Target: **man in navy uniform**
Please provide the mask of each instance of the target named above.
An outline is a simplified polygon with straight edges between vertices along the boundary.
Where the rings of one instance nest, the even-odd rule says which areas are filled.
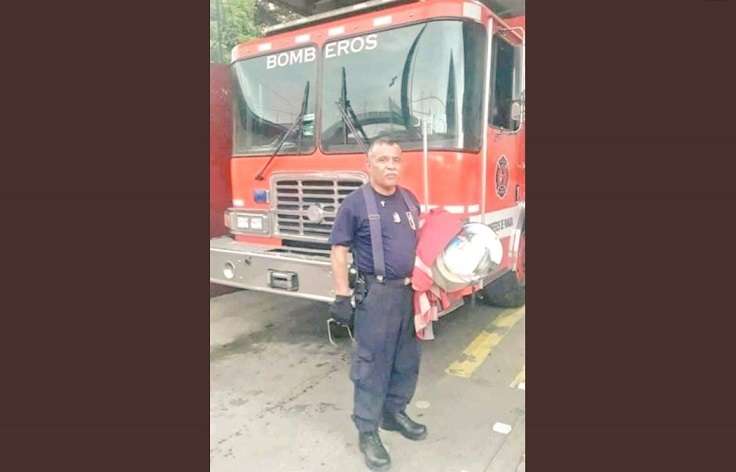
[[[378,428],[398,432],[411,440],[423,440],[427,435],[427,428],[408,417],[405,410],[415,392],[421,353],[413,322],[413,291],[410,280],[415,260],[419,206],[416,197],[407,190],[398,186],[401,164],[401,147],[395,142],[382,137],[372,142],[367,154],[369,183],[347,196],[339,209],[330,238],[331,256],[336,298],[329,310],[334,319],[349,322],[354,316],[348,277],[348,249],[352,248],[361,282],[355,289],[354,329],[357,345],[352,357],[350,377],[354,384],[354,406],[352,418],[359,432],[359,444],[367,465],[373,470],[388,470],[391,460],[378,435]]]

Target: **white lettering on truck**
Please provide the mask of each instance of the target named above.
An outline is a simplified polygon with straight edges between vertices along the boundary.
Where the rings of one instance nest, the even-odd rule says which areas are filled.
[[[314,61],[316,57],[316,48],[312,47],[305,48],[273,54],[266,57],[266,68],[271,69],[277,67],[286,67],[295,64],[306,63]]]
[[[327,44],[324,50],[324,57],[329,58],[358,53],[375,49],[378,45],[377,38],[377,34],[369,34],[369,35],[346,39]],[[270,55],[266,57],[266,68],[270,69],[278,67],[286,67],[291,65],[311,62],[315,60],[316,56],[316,48],[312,47],[308,47]]]
[[[331,43],[326,45],[325,50],[325,58],[330,58],[334,57],[334,51],[336,44],[337,43]]]
[[[377,34],[371,34],[366,36],[361,36],[350,39],[346,39],[327,44],[324,50],[324,57],[327,59],[340,56],[368,51],[375,49],[377,46]]]
[[[315,60],[316,56],[316,49],[314,48],[307,48],[309,49],[305,49],[305,62],[311,62]]]

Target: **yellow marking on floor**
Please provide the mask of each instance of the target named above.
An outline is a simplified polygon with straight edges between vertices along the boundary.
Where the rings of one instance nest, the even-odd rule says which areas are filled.
[[[489,355],[494,347],[498,345],[506,334],[524,315],[524,309],[522,308],[512,312],[498,316],[483,330],[479,334],[464,350],[462,358],[452,363],[445,371],[447,374],[463,378],[470,378],[475,370],[482,364]]]
[[[489,326],[501,328],[510,328],[514,326],[524,314],[524,309],[520,309],[513,312],[499,316],[492,322]]]
[[[510,385],[511,388],[517,388],[521,383],[525,383],[525,366],[526,365],[522,366],[522,370],[518,373]]]

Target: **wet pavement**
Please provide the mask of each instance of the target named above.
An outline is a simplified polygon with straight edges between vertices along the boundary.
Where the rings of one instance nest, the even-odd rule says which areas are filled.
[[[368,471],[357,445],[357,434],[351,421],[352,385],[348,378],[351,345],[349,338],[339,338],[337,347],[330,344],[326,334],[327,304],[251,291],[240,291],[210,298],[210,401],[211,433],[210,462],[212,472]],[[479,303],[466,305],[440,319],[435,325],[436,339],[422,342],[423,354],[417,391],[407,413],[429,427],[428,439],[416,443],[395,433],[382,431],[381,436],[392,457],[392,472],[514,472],[525,470],[524,444],[525,388],[524,349],[525,309],[502,309]]]

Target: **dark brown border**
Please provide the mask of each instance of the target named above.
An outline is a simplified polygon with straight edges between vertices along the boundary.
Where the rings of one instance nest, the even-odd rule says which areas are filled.
[[[735,78],[731,60],[733,2],[576,2],[528,2],[528,168],[532,251],[527,311],[528,409],[526,429],[529,467],[547,471],[734,470],[736,459],[731,450],[736,436],[736,388],[732,379],[734,352],[733,268],[736,261],[733,197]],[[2,296],[0,438],[5,470],[55,470],[71,464],[75,470],[203,470],[207,468],[208,386],[206,269],[207,193],[207,77],[204,12],[199,4],[156,5],[117,5],[108,12],[64,2],[12,13],[14,19],[34,18],[33,26],[9,21],[6,61],[4,109],[13,123],[4,136],[6,170],[0,175],[1,253],[5,277]]]
[[[732,41],[734,2],[595,2],[528,2],[527,7],[527,104],[528,208],[531,228],[527,299],[527,365],[528,377],[526,441],[529,470],[562,471],[733,470],[736,463],[731,447],[736,437],[736,387],[732,377],[736,327],[732,298],[736,253],[734,216],[736,139],[733,123],[735,73],[726,58]]]
[[[0,258],[4,272],[0,332],[2,387],[0,406],[0,467],[4,470],[73,470],[77,471],[152,470],[200,471],[208,469],[209,399],[207,263],[208,191],[208,65],[206,8],[200,2],[99,5],[92,2],[52,4],[29,3],[24,11],[6,12],[3,87],[4,131],[3,170],[0,174]]]

